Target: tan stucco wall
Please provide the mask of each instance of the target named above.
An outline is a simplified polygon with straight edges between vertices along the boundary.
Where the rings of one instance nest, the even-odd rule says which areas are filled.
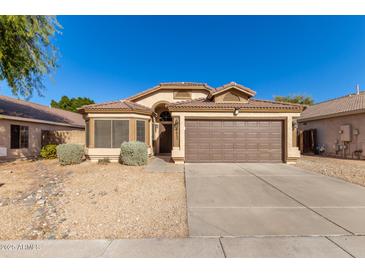
[[[62,126],[28,122],[22,121],[8,120],[0,119],[0,147],[7,147],[7,157],[0,156],[0,160],[3,160],[19,158],[25,158],[38,156],[41,148],[41,130],[64,131],[80,131],[84,133],[84,129],[80,129]],[[29,126],[29,133],[28,148],[18,149],[10,149],[11,138],[10,135],[10,126],[13,125]]]
[[[350,142],[346,151],[346,155],[351,157],[354,150],[365,149],[365,113],[362,114],[358,114],[339,117],[336,117],[313,121],[302,122],[298,123],[298,127],[299,131],[304,130],[313,129],[317,129],[317,141],[318,145],[325,145],[326,153],[329,155],[336,155],[336,151],[334,147],[336,143],[341,144],[340,139],[340,135],[339,131],[341,126],[349,124],[352,128],[352,132],[356,129],[359,131],[359,135],[355,135],[352,133],[352,141]],[[342,151],[337,155],[342,156]]]
[[[298,147],[293,147],[292,129],[292,125],[293,117],[297,117],[301,114],[297,113],[240,113],[235,117],[233,113],[227,112],[172,112],[172,116],[180,117],[180,147],[178,148],[174,147],[172,153],[172,158],[179,159],[176,163],[182,162],[185,156],[185,120],[191,118],[218,118],[244,119],[251,119],[255,118],[260,119],[281,119],[286,121],[286,125],[287,133],[285,143],[286,143],[285,152],[288,163],[300,157],[300,153]]]
[[[248,95],[241,92],[233,88],[231,89],[229,89],[215,96],[214,97],[214,101],[218,103],[226,101],[224,99],[224,97],[229,93],[230,93],[238,97],[241,102],[248,102],[249,97],[248,96]]]
[[[174,99],[173,92],[174,94],[174,90],[161,90],[140,99],[134,100],[137,103],[148,107],[153,108],[160,102],[169,102],[169,103],[173,102],[177,102],[187,100],[185,99]],[[191,91],[192,95],[192,99],[204,98],[208,95],[208,91],[200,90],[193,90]]]

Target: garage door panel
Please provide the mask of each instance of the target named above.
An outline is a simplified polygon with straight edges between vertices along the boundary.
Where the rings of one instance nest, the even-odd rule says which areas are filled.
[[[236,126],[239,127],[246,127],[246,121],[236,121]]]
[[[230,127],[234,127],[234,123],[236,122],[232,121],[222,121],[221,124],[222,122],[222,127],[225,128]]]
[[[241,121],[213,120],[198,121],[192,120],[187,120],[185,124],[186,162],[282,162],[282,121]]]
[[[235,157],[234,153],[231,153],[227,154],[223,154],[223,160],[226,162],[233,162],[235,161]]]
[[[271,144],[271,149],[276,149],[280,151],[281,151],[281,144],[275,143],[271,143],[270,146]]]

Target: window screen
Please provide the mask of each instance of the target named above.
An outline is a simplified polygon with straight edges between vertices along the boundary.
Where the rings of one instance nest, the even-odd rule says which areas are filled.
[[[137,121],[137,141],[144,142],[145,142],[145,121]]]
[[[28,148],[29,130],[28,126],[11,125],[11,149],[26,148]]]
[[[126,141],[129,141],[129,121],[127,120],[113,120],[112,123],[113,127],[112,131],[113,139],[113,148],[119,148],[122,143]]]
[[[111,120],[95,120],[95,147],[98,148],[110,148],[111,146]]]

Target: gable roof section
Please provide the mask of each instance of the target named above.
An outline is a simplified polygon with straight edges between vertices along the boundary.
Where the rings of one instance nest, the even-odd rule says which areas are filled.
[[[349,114],[365,112],[365,92],[361,92],[358,94],[353,94],[334,99],[313,105],[306,108],[301,115],[298,121],[305,121],[321,119],[329,117],[338,116],[349,115]]]
[[[272,101],[251,99],[246,103],[241,102],[223,103],[216,103],[208,99],[197,99],[195,100],[184,101],[180,102],[167,104],[168,109],[172,111],[216,111],[223,110],[232,111],[237,108],[245,112],[302,112],[302,105],[286,103]]]
[[[227,84],[217,88],[213,91],[209,97],[210,98],[211,98],[219,94],[223,93],[228,90],[233,88],[246,94],[250,97],[252,97],[256,95],[256,92],[251,89],[244,86],[235,82],[231,82]]]
[[[205,83],[185,82],[164,82],[166,83],[161,83],[151,88],[132,96],[127,98],[127,100],[132,101],[148,95],[153,93],[159,90],[166,89],[200,89],[207,90],[210,94],[214,89]]]
[[[79,109],[79,112],[83,113],[84,111],[85,113],[92,112],[116,112],[120,111],[129,113],[133,112],[149,114],[152,114],[152,109],[149,108],[139,104],[132,102],[128,100],[119,100],[117,101],[113,101],[104,103],[87,105]]]
[[[80,127],[85,127],[85,123],[83,118],[81,114],[42,105],[26,101],[5,96],[0,96],[0,116],[3,115],[8,116],[8,118],[14,117],[13,118],[38,120],[40,123],[49,122],[54,123],[65,124],[65,126]]]

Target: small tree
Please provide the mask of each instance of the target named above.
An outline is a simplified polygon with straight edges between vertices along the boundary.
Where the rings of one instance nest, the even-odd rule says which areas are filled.
[[[70,99],[68,96],[62,96],[60,100],[58,102],[54,100],[51,100],[51,107],[58,108],[70,111],[76,112],[78,108],[79,108],[85,105],[94,104],[95,102],[89,98],[85,97],[75,97]]]
[[[280,102],[286,102],[299,104],[308,105],[313,105],[314,103],[314,101],[312,97],[311,96],[297,95],[290,95],[288,96],[275,96],[275,101]]]
[[[44,88],[43,81],[43,77],[51,72],[57,67],[56,63],[57,57],[57,49],[52,43],[51,38],[57,33],[61,27],[55,16],[0,16],[0,81],[6,80],[14,95],[20,95],[26,97],[31,96],[35,90],[39,95]]]

